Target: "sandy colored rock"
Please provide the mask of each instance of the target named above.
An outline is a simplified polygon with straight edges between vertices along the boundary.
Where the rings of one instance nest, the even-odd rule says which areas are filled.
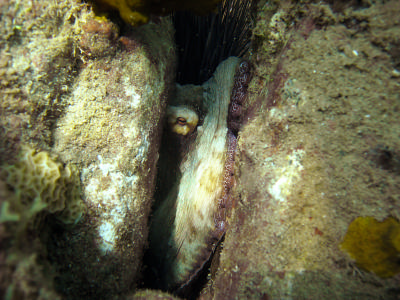
[[[50,216],[40,231],[27,232],[27,241],[33,241],[36,246],[21,248],[13,262],[7,261],[7,271],[10,276],[1,277],[0,291],[8,297],[26,294],[28,300],[45,288],[52,296],[96,298],[120,296],[135,289],[139,274],[143,252],[147,241],[147,225],[155,184],[157,153],[168,92],[174,76],[173,68],[175,63],[171,21],[167,18],[136,30],[128,27],[123,30],[104,18],[96,18],[89,5],[76,1],[42,1],[38,3],[23,3],[9,0],[0,3],[2,21],[0,49],[1,53],[0,68],[1,124],[0,164],[12,164],[22,144],[38,151],[43,150],[58,157],[62,164],[74,166],[80,174],[81,188],[80,196],[85,206],[81,221],[74,226],[65,226]],[[41,288],[39,279],[30,293],[25,293],[25,285],[21,284],[10,290],[8,285],[14,269],[26,280],[30,273],[24,274],[23,261],[32,261],[36,273],[47,272]],[[7,257],[13,238],[12,234],[5,236],[1,251],[1,257]]]
[[[201,297],[208,299],[320,299],[326,298],[345,299],[374,299],[378,298],[395,299],[398,292],[398,276],[384,280],[373,274],[358,269],[348,255],[340,250],[339,246],[351,221],[358,216],[371,216],[380,220],[390,215],[399,218],[399,128],[399,80],[393,74],[397,67],[398,55],[386,50],[397,44],[389,38],[385,47],[376,42],[378,35],[399,32],[398,14],[400,7],[397,1],[359,7],[349,4],[339,11],[326,4],[297,6],[285,4],[280,5],[271,16],[272,7],[265,7],[264,22],[274,34],[264,27],[266,40],[254,60],[258,77],[253,83],[253,93],[248,122],[240,134],[237,191],[238,204],[222,247],[219,266]],[[295,10],[307,10],[306,17],[294,21]],[[273,37],[282,42],[278,52]],[[296,22],[295,26],[288,24],[288,20]]]
[[[168,23],[164,22],[159,26],[149,24],[141,29],[146,39],[150,37],[153,31],[157,39],[153,39],[153,49],[162,49],[160,56],[152,57],[137,34],[120,38],[124,43],[121,50],[112,55],[87,61],[76,81],[64,116],[58,120],[54,133],[55,139],[54,149],[67,161],[73,161],[81,166],[82,194],[89,211],[81,227],[65,237],[70,241],[62,246],[68,257],[68,263],[60,262],[61,277],[75,275],[75,290],[70,289],[74,295],[84,295],[80,288],[82,284],[80,277],[83,273],[99,290],[95,293],[119,294],[131,290],[138,278],[144,249],[147,241],[147,225],[155,184],[156,167],[161,126],[167,98],[168,80],[172,79],[172,74],[166,72],[172,67],[173,47],[170,43],[172,30]],[[58,262],[62,261],[60,255],[61,250],[58,246],[53,254]]]
[[[235,208],[224,240],[213,261],[208,282],[199,297],[206,299],[399,299],[399,277],[382,278],[357,268],[353,259],[339,248],[349,225],[355,218],[368,216],[380,221],[390,216],[400,220],[400,178],[399,103],[400,87],[399,22],[400,6],[398,1],[316,1],[260,1],[251,59],[255,75],[251,85],[245,125],[240,132],[236,166]],[[62,164],[72,164],[80,171],[81,195],[88,211],[74,228],[66,226],[50,216],[41,232],[25,231],[25,240],[16,252],[12,246],[15,238],[6,223],[0,223],[0,263],[5,269],[0,275],[0,295],[28,299],[60,299],[64,298],[107,299],[140,298],[167,299],[173,296],[157,291],[134,291],[140,282],[142,256],[147,240],[147,225],[153,193],[162,117],[174,75],[174,55],[171,24],[165,19],[138,29],[122,28],[103,18],[96,18],[87,4],[73,0],[28,2],[6,0],[0,2],[1,25],[0,30],[0,165],[13,164],[22,145],[57,156]],[[14,193],[4,181],[0,181],[0,205]]]

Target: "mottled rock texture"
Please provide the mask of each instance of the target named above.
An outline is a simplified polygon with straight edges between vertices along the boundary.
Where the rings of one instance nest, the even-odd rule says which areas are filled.
[[[49,290],[49,299],[56,299],[55,294],[69,298],[107,298],[120,296],[135,289],[147,236],[147,225],[154,189],[160,134],[169,88],[173,80],[175,62],[171,23],[168,18],[136,29],[116,25],[104,18],[96,18],[89,5],[73,0],[59,1],[22,2],[9,0],[0,2],[1,16],[0,64],[1,124],[0,164],[11,164],[16,158],[17,150],[26,144],[37,150],[45,150],[59,158],[62,163],[74,165],[80,173],[81,185],[81,197],[85,205],[84,214],[78,224],[66,227],[50,216],[40,231],[25,233],[35,246],[21,249],[18,257],[9,260],[13,234],[8,232],[1,237],[1,260],[6,262],[8,275],[0,278],[0,292],[8,297],[25,294],[25,299],[36,299],[42,291]],[[22,284],[10,288],[10,280],[33,275],[43,280],[32,281],[31,287]],[[2,193],[0,201],[6,201],[11,190]],[[23,263],[29,263],[32,267],[23,269]]]
[[[221,248],[213,259],[208,283],[199,296],[206,299],[399,299],[399,277],[381,278],[358,268],[348,254],[339,248],[351,221],[360,216],[369,216],[381,221],[389,216],[400,219],[400,167],[399,114],[400,108],[399,1],[276,1],[260,1],[251,59],[255,75],[250,85],[251,97],[242,109],[246,110],[246,124],[239,133],[234,194],[237,201]],[[57,155],[62,163],[75,165],[80,172],[82,188],[81,196],[88,210],[76,227],[66,227],[50,216],[42,231],[25,231],[25,241],[18,251],[10,252],[15,237],[4,223],[0,224],[0,294],[13,299],[92,299],[139,298],[173,298],[157,291],[134,292],[139,277],[142,254],[147,238],[147,223],[153,189],[161,120],[174,71],[174,57],[170,23],[166,20],[134,30],[94,16],[87,4],[71,0],[55,1],[28,1],[4,0],[0,3],[0,165],[13,164],[22,144]],[[11,198],[14,191],[0,178],[0,204]]]
[[[400,198],[399,147],[399,53],[393,49],[398,49],[399,19],[400,6],[398,1],[357,2],[297,3],[286,1],[274,1],[262,7],[255,33],[258,49],[252,59],[257,72],[251,86],[253,93],[248,111],[248,122],[240,133],[237,173],[237,206],[219,256],[219,266],[212,269],[211,279],[201,295],[205,299],[321,299],[325,298],[346,299],[398,299],[399,278],[382,279],[374,274],[358,269],[350,258],[339,246],[351,221],[358,216],[372,216],[380,220],[391,215],[399,219]]]
[[[66,161],[71,160],[81,165],[81,177],[83,185],[83,196],[89,208],[85,226],[91,226],[74,231],[76,238],[68,247],[74,249],[73,253],[69,253],[70,260],[75,262],[76,274],[84,272],[88,277],[105,288],[119,292],[128,290],[136,281],[147,237],[147,225],[155,184],[156,166],[162,118],[165,109],[168,85],[173,77],[171,71],[173,62],[172,29],[165,21],[160,25],[150,24],[140,29],[143,36],[154,44],[144,45],[137,31],[119,39],[119,49],[111,56],[88,58],[80,73],[69,99],[69,106],[65,111],[65,115],[60,118],[54,133],[56,141],[54,147]],[[98,281],[99,276],[105,276],[104,280],[108,283],[108,287]],[[151,50],[160,52],[151,54]],[[90,234],[89,240],[84,234]],[[66,272],[64,264],[61,268]],[[81,255],[86,252],[87,257]],[[118,288],[111,287],[117,284]]]

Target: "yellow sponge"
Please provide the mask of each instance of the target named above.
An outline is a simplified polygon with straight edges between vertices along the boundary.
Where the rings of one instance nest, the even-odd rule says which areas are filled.
[[[1,176],[8,186],[13,192],[12,196],[3,201],[0,214],[0,222],[15,221],[27,222],[40,212],[44,211],[49,213],[56,214],[58,219],[67,224],[73,224],[79,220],[83,211],[83,204],[80,197],[79,186],[79,178],[77,170],[71,165],[64,166],[50,157],[48,153],[44,151],[37,153],[32,148],[24,147],[18,157],[18,161],[13,165],[7,165],[2,167]]]
[[[399,221],[392,217],[387,218],[382,223],[371,217],[358,217],[349,225],[348,230],[340,247],[349,253],[352,258],[355,259],[357,265],[361,268],[374,273],[383,278],[391,277],[400,272],[400,225]]]
[[[206,14],[216,9],[217,5],[222,0],[201,0],[203,1],[195,0],[196,1],[188,0],[161,0],[157,1],[149,0],[90,0],[95,4],[94,8],[97,13],[108,13],[111,11],[118,11],[121,17],[125,22],[134,26],[145,24],[149,21],[150,14],[161,15],[167,15],[174,11],[179,11],[186,10],[191,11],[197,14]]]

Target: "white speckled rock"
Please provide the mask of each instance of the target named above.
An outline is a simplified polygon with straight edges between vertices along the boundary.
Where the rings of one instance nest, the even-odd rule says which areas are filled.
[[[142,28],[145,32],[145,38],[157,36],[158,40],[152,39],[151,45],[145,45],[138,33],[119,39],[122,50],[116,51],[115,55],[86,61],[76,81],[64,116],[58,120],[54,134],[55,143],[54,150],[66,161],[77,163],[81,168],[82,196],[88,208],[88,213],[81,227],[75,229],[75,234],[68,245],[72,251],[70,259],[75,267],[71,272],[77,287],[83,283],[74,275],[81,273],[94,280],[96,286],[103,284],[100,290],[109,289],[115,293],[128,291],[137,278],[147,237],[147,225],[155,184],[156,167],[162,120],[166,104],[166,93],[173,73],[166,73],[174,64],[171,29],[170,24],[164,21],[161,25],[149,24]],[[80,295],[77,291],[72,295]]]
[[[174,77],[175,61],[172,24],[168,18],[160,19],[158,24],[148,24],[139,28],[120,28],[108,19],[95,17],[90,4],[78,0],[38,1],[0,0],[0,103],[0,168],[5,164],[14,164],[19,148],[26,145],[37,151],[44,151],[64,164],[76,168],[80,175],[80,193],[84,206],[82,218],[75,226],[62,224],[50,214],[44,215],[40,230],[21,231],[20,238],[25,243],[15,244],[15,233],[10,224],[0,224],[0,260],[4,270],[0,276],[0,299],[7,298],[45,299],[115,299],[126,293],[132,293],[136,286],[145,245],[147,241],[147,225],[155,184],[156,167],[162,121],[169,89]],[[13,195],[14,191],[6,186],[4,178],[0,178],[0,186],[5,190],[0,196],[0,205]],[[33,267],[24,267],[28,261]]]

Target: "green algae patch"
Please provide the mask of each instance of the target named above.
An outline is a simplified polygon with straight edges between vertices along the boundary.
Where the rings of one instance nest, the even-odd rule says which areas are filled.
[[[372,217],[358,217],[349,225],[348,230],[341,245],[342,249],[349,253],[352,258],[355,259],[357,266],[363,269],[374,273],[383,278],[391,277],[400,272],[400,225],[399,221],[392,217],[390,217],[381,222],[378,221]]]

